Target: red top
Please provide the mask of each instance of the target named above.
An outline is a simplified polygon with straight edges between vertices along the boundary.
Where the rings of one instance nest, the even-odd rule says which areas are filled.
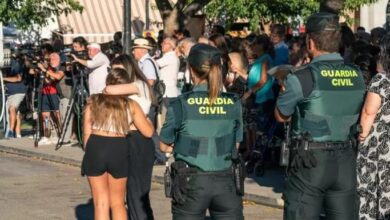
[[[42,89],[42,94],[46,95],[53,94],[57,94],[57,90],[56,86],[57,82],[53,82],[55,81],[48,83],[45,82]],[[53,69],[49,67],[48,71],[53,71]]]
[[[57,90],[55,84],[47,84],[43,86],[42,90],[42,94],[48,95],[51,94],[57,94]]]

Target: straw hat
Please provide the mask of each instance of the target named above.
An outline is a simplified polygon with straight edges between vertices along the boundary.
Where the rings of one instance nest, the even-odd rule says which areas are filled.
[[[147,39],[143,38],[138,38],[133,41],[132,49],[137,48],[142,48],[150,50],[153,49],[153,48]]]

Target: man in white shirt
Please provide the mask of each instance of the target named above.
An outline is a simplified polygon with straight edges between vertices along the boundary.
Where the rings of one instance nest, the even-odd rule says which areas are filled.
[[[96,43],[90,43],[88,46],[88,54],[91,60],[83,60],[78,58],[74,55],[72,55],[75,61],[85,66],[91,70],[88,81],[89,91],[90,95],[95,94],[102,93],[102,92],[106,85],[105,82],[108,74],[108,70],[110,66],[110,62],[107,56],[101,52],[100,44]]]
[[[177,42],[175,38],[170,37],[166,37],[161,44],[162,51],[163,55],[161,58],[156,61],[160,69],[160,79],[166,84],[166,89],[164,95],[164,105],[169,104],[169,98],[173,98],[178,96],[177,81],[178,74],[180,65],[180,61],[175,52]]]
[[[177,40],[171,37],[165,37],[161,44],[161,48],[163,55],[161,58],[156,61],[160,69],[160,78],[164,83],[166,87],[165,92],[163,96],[163,102],[161,114],[161,126],[165,121],[165,117],[170,100],[171,99],[177,97],[179,94],[177,86],[177,81],[180,64],[180,61],[175,52],[176,44],[177,44]]]

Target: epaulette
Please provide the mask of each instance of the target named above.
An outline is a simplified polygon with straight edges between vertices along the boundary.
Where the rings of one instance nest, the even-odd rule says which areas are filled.
[[[310,67],[309,64],[306,65],[292,68],[291,71],[292,74],[299,74],[303,72],[307,71],[308,68],[310,71]]]

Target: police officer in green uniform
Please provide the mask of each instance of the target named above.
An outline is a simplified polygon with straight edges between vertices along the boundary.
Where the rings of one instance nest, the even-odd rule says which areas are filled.
[[[309,17],[306,26],[307,36],[306,40],[308,49],[312,59],[311,63],[293,71],[284,81],[281,92],[277,100],[275,115],[278,121],[283,122],[291,120],[292,126],[292,137],[293,141],[290,147],[292,154],[290,160],[290,171],[285,186],[283,197],[285,202],[284,213],[284,218],[288,220],[318,220],[321,212],[325,212],[326,219],[337,220],[352,220],[357,219],[356,192],[356,155],[353,147],[354,143],[354,135],[352,131],[357,122],[364,96],[364,84],[361,72],[353,65],[345,64],[343,59],[338,53],[341,35],[339,29],[338,16],[333,14],[321,12]]]
[[[175,159],[175,164],[183,164],[177,170],[179,176],[185,175],[185,177],[179,180],[179,188],[173,183],[173,194],[172,209],[173,219],[204,219],[207,208],[213,219],[234,220],[243,219],[243,208],[241,195],[237,193],[232,174],[232,153],[236,151],[237,142],[241,142],[243,137],[242,118],[242,111],[240,101],[234,94],[222,93],[221,55],[217,48],[204,44],[196,44],[190,51],[188,58],[191,76],[194,83],[193,91],[183,94],[171,102],[168,109],[166,120],[161,130],[160,137],[160,149],[164,152],[172,152]]]

